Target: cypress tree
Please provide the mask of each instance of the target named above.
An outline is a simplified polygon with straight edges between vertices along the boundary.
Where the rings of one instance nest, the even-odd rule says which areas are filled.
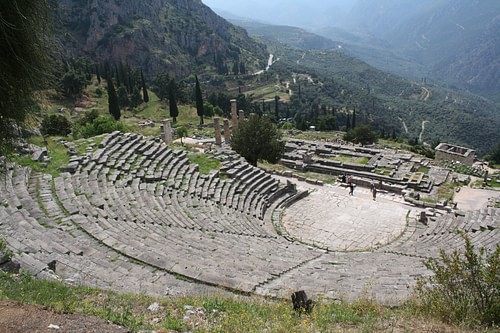
[[[139,106],[142,102],[142,99],[139,90],[137,86],[134,86],[130,99],[130,105],[131,107],[135,107]]]
[[[352,128],[354,129],[356,126],[356,111],[354,108],[352,118]]]
[[[195,93],[196,105],[197,113],[200,118],[200,126],[204,124],[203,115],[204,117],[204,112],[203,99],[201,90],[198,78],[196,75],[195,77],[196,82],[195,87]]]
[[[126,107],[130,105],[130,101],[129,99],[127,90],[124,85],[121,85],[118,89],[118,97],[119,105],[123,107]]]
[[[109,112],[113,117],[114,119],[118,121],[121,117],[121,113],[118,100],[117,94],[113,83],[112,78],[108,78],[107,83],[108,100],[109,108]]]
[[[173,123],[176,123],[176,119],[179,113],[176,99],[175,95],[175,91],[176,87],[174,78],[172,79],[169,84],[169,103],[170,115],[173,119]]]
[[[280,118],[279,117],[279,103],[280,97],[277,95],[275,95],[275,113],[276,121],[278,122]]]
[[[101,82],[101,78],[99,69],[99,65],[97,64],[95,64],[95,67],[96,75],[99,85]]]
[[[143,93],[143,99],[145,103],[148,103],[149,101],[149,97],[146,84],[145,81],[142,69],[141,71],[141,81]]]
[[[349,131],[351,128],[351,119],[349,114],[348,113],[346,120],[346,131]]]

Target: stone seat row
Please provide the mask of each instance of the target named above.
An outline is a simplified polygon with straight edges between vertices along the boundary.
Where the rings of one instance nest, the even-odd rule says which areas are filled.
[[[49,258],[56,261],[60,271],[64,272],[65,278],[72,279],[88,266],[98,270],[104,269],[105,263],[98,264],[89,260],[84,252],[93,249],[92,258],[95,255],[103,260],[111,258],[109,254],[105,256],[96,255],[95,244],[104,244],[110,250],[137,259],[151,266],[184,275],[208,283],[250,292],[261,282],[280,274],[301,262],[310,259],[312,250],[276,237],[266,238],[236,234],[225,234],[201,230],[172,227],[156,223],[147,224],[126,220],[117,219],[106,212],[100,204],[97,208],[85,194],[65,193],[77,183],[64,183],[65,177],[56,178],[57,185],[57,193],[67,201],[71,201],[79,208],[66,218],[66,222],[83,229],[87,234],[92,236],[90,244],[82,251],[79,246],[69,251],[66,244],[75,244],[74,233],[78,228],[67,233],[62,229],[44,227],[23,208],[12,207],[16,212],[8,211],[4,208],[0,216],[9,218],[2,233],[13,236],[7,240],[17,250],[23,253],[24,264],[35,270],[49,274],[47,267]],[[112,282],[96,275],[94,284],[103,287]],[[91,185],[87,189],[84,181],[78,185],[81,190],[95,189]],[[19,240],[14,236],[20,233],[26,237]],[[78,237],[77,241],[87,242],[85,238]],[[79,179],[67,175],[66,180]],[[11,183],[16,177],[10,177]],[[20,171],[18,177],[23,178]],[[26,252],[25,248],[33,249]],[[23,182],[17,185],[29,183]]]
[[[196,167],[189,163],[185,152],[173,151],[169,150],[166,145],[154,139],[146,139],[135,134],[113,133],[104,138],[97,151],[93,153],[91,158],[87,159],[88,164],[82,163],[80,170],[85,170],[88,174],[105,172],[110,181],[117,184],[130,184],[134,178],[140,178],[145,182],[151,182],[166,181],[168,186],[174,189],[181,189],[204,199],[213,199],[217,202],[250,215],[263,219],[267,208],[270,204],[269,196],[279,188],[279,182],[263,171],[250,165],[244,161],[238,160],[233,169],[227,168],[227,174],[231,175],[233,182],[220,179],[219,174],[215,173],[208,176],[199,174]]]
[[[209,200],[203,200],[179,191],[170,191],[169,188],[160,183],[150,184],[141,183],[139,179],[135,179],[130,186],[122,187],[117,187],[107,182],[102,174],[98,179],[91,177],[85,173],[71,176],[67,173],[57,181],[60,185],[57,190],[63,204],[69,203],[68,211],[76,211],[86,215],[109,217],[116,219],[130,220],[139,223],[156,223],[193,229],[208,230],[221,232],[252,235],[262,237],[276,237],[264,231],[259,225],[260,221],[249,216],[240,214],[230,210],[226,207]],[[70,192],[75,188],[80,188],[81,194],[75,195]],[[73,200],[66,200],[71,196]]]
[[[101,242],[123,254],[164,270],[209,283],[245,291],[250,291],[260,282],[270,278],[271,274],[278,274],[299,263],[311,259],[311,251],[304,247],[281,239],[256,237],[232,234],[227,234],[175,227],[170,227],[163,224],[147,224],[137,223],[127,220],[116,220],[100,216],[84,216],[77,213],[73,218],[78,225],[91,235]]]
[[[469,212],[463,216],[456,216],[450,213],[428,221],[427,225],[418,222],[410,229],[409,234],[403,237],[403,241],[399,241],[384,248],[385,251],[424,257],[434,257],[438,256],[441,249],[448,251],[462,248],[465,242],[459,232],[463,232],[471,240],[473,244],[479,247],[483,247],[489,251],[494,251],[496,247],[500,242],[500,234],[499,229],[492,227],[496,222],[494,220],[499,212],[495,209],[490,209],[486,215],[484,210]],[[481,215],[480,223],[477,221]]]
[[[158,273],[156,268],[136,263],[121,255],[115,251],[89,237],[78,229],[74,227],[69,233],[59,228],[51,228],[41,225],[24,209],[0,206],[0,233],[10,248],[15,253],[14,260],[20,263],[23,270],[27,271],[39,278],[60,280],[72,285],[84,285],[124,292],[146,293],[154,295],[165,295],[167,285],[171,289],[180,285],[183,293],[190,288],[189,283],[178,280],[173,275]],[[68,219],[77,218],[73,216]]]

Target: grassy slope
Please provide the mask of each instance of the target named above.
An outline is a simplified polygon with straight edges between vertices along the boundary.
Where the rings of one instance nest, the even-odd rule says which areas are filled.
[[[290,302],[253,297],[227,296],[183,297],[169,297],[157,298],[141,295],[119,294],[112,292],[83,287],[68,287],[59,282],[38,280],[25,275],[14,276],[0,273],[0,300],[12,300],[30,304],[37,304],[61,313],[77,313],[97,316],[123,326],[134,332],[154,330],[158,332],[184,331],[201,332],[301,332],[306,333],[311,332],[477,332],[445,324],[418,315],[414,306],[406,306],[396,309],[384,308],[367,299],[361,299],[350,304],[319,300],[310,315],[297,315],[293,310]],[[148,310],[149,306],[156,302],[162,307],[156,314]],[[196,309],[196,314],[188,315],[188,309]]]

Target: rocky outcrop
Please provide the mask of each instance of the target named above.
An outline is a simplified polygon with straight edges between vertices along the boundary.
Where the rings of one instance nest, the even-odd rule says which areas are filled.
[[[125,62],[135,66],[141,66],[150,77],[163,70],[175,75],[185,75],[194,70],[193,63],[203,66],[214,65],[214,58],[219,57],[230,63],[241,60],[250,67],[261,59],[266,59],[264,46],[251,39],[243,29],[234,26],[218,16],[199,0],[90,0],[86,1],[68,0],[59,0],[57,7],[57,30],[64,53],[74,56],[85,55],[99,61]]]

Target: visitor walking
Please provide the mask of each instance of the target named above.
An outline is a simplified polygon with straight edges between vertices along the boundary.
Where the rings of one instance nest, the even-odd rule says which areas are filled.
[[[373,187],[372,192],[374,202],[376,199],[377,191],[376,187]]]
[[[349,182],[349,195],[352,196],[353,196],[354,186],[355,185],[351,182],[353,181]]]

